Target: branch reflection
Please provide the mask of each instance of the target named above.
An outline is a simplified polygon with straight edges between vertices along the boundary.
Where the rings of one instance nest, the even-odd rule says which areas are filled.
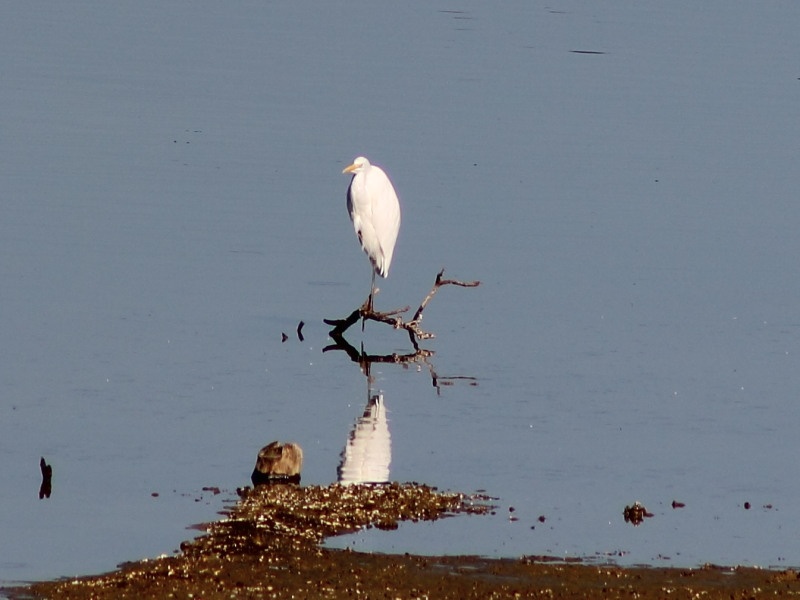
[[[441,386],[451,386],[457,380],[467,380],[473,385],[478,385],[475,377],[439,377],[429,359],[434,355],[433,351],[422,348],[415,344],[415,351],[404,354],[394,353],[383,355],[367,354],[362,343],[360,351],[347,341],[341,333],[331,332],[330,336],[334,343],[324,348],[322,353],[338,350],[346,353],[352,362],[358,364],[367,381],[367,401],[362,414],[354,423],[340,457],[340,463],[337,469],[338,481],[344,485],[357,484],[376,484],[385,483],[390,480],[391,448],[391,437],[385,401],[385,392],[381,390],[373,390],[374,379],[371,375],[372,363],[388,363],[401,365],[405,368],[412,364],[426,365],[430,374],[432,385],[437,391],[437,395],[441,393]]]
[[[340,334],[331,332],[330,336],[334,343],[322,349],[323,353],[335,350],[344,351],[352,361],[358,364],[363,372],[368,371],[371,363],[390,363],[403,365],[406,369],[411,364],[425,365],[428,369],[433,387],[437,390],[437,395],[441,395],[441,386],[452,386],[456,381],[463,380],[474,386],[477,386],[477,378],[468,376],[443,377],[438,375],[430,359],[436,352],[416,346],[415,352],[403,354],[394,353],[385,355],[372,355],[365,352],[362,343],[360,352],[354,347]]]

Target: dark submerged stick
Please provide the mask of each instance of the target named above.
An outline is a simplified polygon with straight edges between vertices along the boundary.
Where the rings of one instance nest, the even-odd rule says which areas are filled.
[[[39,492],[39,499],[50,498],[52,490],[52,466],[47,464],[43,456],[40,460],[40,468],[42,476],[42,481]]]

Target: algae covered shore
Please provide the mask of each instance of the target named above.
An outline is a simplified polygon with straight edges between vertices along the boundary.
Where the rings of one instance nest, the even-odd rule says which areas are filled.
[[[327,537],[368,527],[394,529],[402,520],[430,520],[459,513],[482,514],[492,509],[486,497],[441,492],[426,486],[393,484],[377,486],[318,486],[274,485],[242,490],[240,500],[221,521],[209,524],[207,534],[184,544],[176,555],[126,564],[108,574],[47,582],[3,590],[12,598],[95,599],[158,598],[228,599],[233,598],[734,598],[776,597],[800,594],[799,572],[709,566],[693,569],[661,568],[633,568],[559,561],[538,556],[515,559],[489,559],[471,556],[432,557],[363,553],[322,548],[319,543]]]

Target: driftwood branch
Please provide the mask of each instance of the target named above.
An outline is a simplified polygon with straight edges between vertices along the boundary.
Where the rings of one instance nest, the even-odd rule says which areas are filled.
[[[420,326],[423,316],[423,311],[441,286],[454,285],[461,287],[476,287],[480,285],[479,281],[464,282],[453,279],[443,279],[444,268],[437,275],[433,288],[425,298],[409,321],[404,321],[401,315],[409,311],[410,306],[387,312],[377,312],[371,308],[368,300],[361,306],[344,319],[331,320],[325,319],[325,323],[334,327],[330,336],[342,336],[347,329],[360,320],[364,321],[369,320],[388,324],[397,329],[405,329],[415,350],[419,351],[418,341],[436,337],[433,333],[423,331]]]

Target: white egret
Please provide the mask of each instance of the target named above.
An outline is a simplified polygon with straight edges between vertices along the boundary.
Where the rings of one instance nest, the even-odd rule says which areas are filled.
[[[350,217],[362,248],[369,258],[372,266],[372,280],[368,306],[371,311],[375,289],[375,277],[376,273],[385,279],[388,275],[401,220],[399,200],[392,184],[388,177],[380,167],[370,164],[367,158],[359,157],[342,172],[353,174],[347,193],[347,206]]]

